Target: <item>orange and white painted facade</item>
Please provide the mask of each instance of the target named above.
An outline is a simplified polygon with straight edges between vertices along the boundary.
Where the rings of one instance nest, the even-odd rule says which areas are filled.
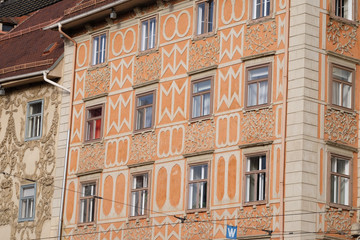
[[[197,8],[198,1],[179,0],[153,3],[147,6],[120,10],[115,21],[108,18],[109,8],[103,18],[89,20],[76,30],[64,21],[63,28],[77,42],[75,47],[69,40],[65,40],[65,78],[73,78],[72,116],[64,212],[63,239],[225,239],[227,225],[238,226],[238,239],[342,239],[351,236],[351,228],[358,220],[358,148],[359,74],[360,52],[358,43],[359,33],[355,21],[348,21],[332,16],[331,0],[271,0],[270,16],[253,20],[250,0],[214,0],[214,31],[200,36],[196,34]],[[350,165],[348,203],[338,207],[330,202],[330,162],[331,156],[344,156]],[[246,159],[254,155],[266,155],[265,200],[249,203],[246,199]],[[330,97],[331,86],[330,79],[332,65],[344,67],[354,74],[352,108],[335,107]],[[188,211],[190,166],[202,163],[208,166],[208,192],[207,207],[196,211]],[[249,69],[263,65],[268,66],[268,102],[262,106],[247,107]],[[148,173],[148,210],[144,217],[130,217],[132,176],[144,172]],[[211,114],[203,118],[191,118],[193,83],[205,78],[211,79]],[[96,183],[95,218],[88,224],[80,224],[80,195],[82,183],[91,182]],[[153,107],[152,126],[144,131],[136,130],[136,107],[138,95],[153,92]],[[103,105],[101,137],[93,141],[85,141],[88,107]],[[141,22],[156,17],[156,39],[154,49],[140,52]],[[102,64],[92,65],[94,37],[106,33],[106,59]],[[360,19],[359,5],[355,4],[356,19]],[[176,216],[186,218],[183,224]]]

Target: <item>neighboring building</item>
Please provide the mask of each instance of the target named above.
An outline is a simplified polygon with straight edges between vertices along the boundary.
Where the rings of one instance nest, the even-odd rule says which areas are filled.
[[[63,14],[64,10],[72,6],[74,0],[65,0],[55,4],[31,13],[26,19],[10,32],[0,36],[0,198],[0,239],[49,239],[49,237],[58,235],[61,198],[61,190],[67,139],[69,103],[70,95],[65,89],[70,88],[70,81],[66,82],[62,77],[63,73],[63,60],[64,44],[57,31],[43,31],[43,27],[53,23]],[[55,86],[57,83],[65,86],[64,90]],[[21,9],[22,5],[17,5],[17,12]],[[8,1],[3,4],[12,3],[16,1]],[[0,14],[4,9],[1,4]],[[17,19],[22,18],[20,13]]]
[[[71,116],[71,130],[67,177],[63,232],[63,239],[225,239],[228,225],[237,226],[238,239],[345,239],[357,234],[359,195],[358,157],[359,95],[359,63],[360,56],[358,23],[360,12],[356,0],[223,0],[189,1],[103,0],[99,1],[83,1],[74,7],[67,9],[61,23],[65,42],[64,79],[73,81],[73,94]],[[53,24],[46,28],[58,29],[59,25]]]

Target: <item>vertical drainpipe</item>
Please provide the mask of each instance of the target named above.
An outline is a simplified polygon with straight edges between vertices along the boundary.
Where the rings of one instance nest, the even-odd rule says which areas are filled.
[[[287,109],[288,87],[288,76],[289,56],[288,58],[289,52],[289,43],[290,21],[290,6],[291,0],[287,0],[286,3],[286,17],[285,15],[286,20],[285,33],[284,31],[285,37],[285,53],[284,58],[285,66],[284,64],[283,85],[283,107],[282,112],[281,135],[282,133],[281,141],[280,174],[281,174],[280,179],[280,201],[281,215],[280,219],[281,223],[280,224],[280,239],[284,239],[285,217],[285,208],[284,204],[285,192],[285,181],[286,159],[286,145],[287,125],[286,127],[287,121]]]
[[[61,30],[62,26],[61,23],[58,23],[58,31],[64,36],[72,42],[73,42],[74,46],[73,61],[72,79],[71,90],[70,108],[69,119],[69,126],[67,134],[66,152],[65,157],[64,171],[62,187],[61,199],[60,210],[60,218],[58,228],[58,240],[60,240],[62,235],[62,227],[64,211],[64,207],[65,191],[67,175],[67,169],[69,158],[70,138],[70,134],[72,125],[72,121],[73,107],[72,108],[74,94],[75,74],[76,61],[77,47],[77,42]]]

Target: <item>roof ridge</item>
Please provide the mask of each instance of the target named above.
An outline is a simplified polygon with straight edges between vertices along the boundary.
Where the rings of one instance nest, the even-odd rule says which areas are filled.
[[[58,20],[62,18],[61,17],[54,19],[53,19],[46,22],[40,23],[38,24],[24,29],[16,32],[11,32],[0,37],[0,41],[7,40],[11,38],[12,38],[23,35],[27,33],[28,33],[41,29],[58,21]]]
[[[50,64],[52,64],[54,60],[52,59],[46,59],[48,60],[43,60],[26,63],[22,64],[16,65],[13,66],[0,69],[0,74],[6,74],[4,73],[14,72],[20,70],[27,69],[35,67],[44,66]]]
[[[82,3],[80,2],[79,4],[65,10],[64,13],[65,16],[70,14],[81,10],[97,4],[103,2],[107,0],[89,0],[89,1]]]

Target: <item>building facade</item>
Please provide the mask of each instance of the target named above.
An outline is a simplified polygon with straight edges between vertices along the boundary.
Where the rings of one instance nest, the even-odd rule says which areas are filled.
[[[71,100],[71,128],[62,237],[66,239],[223,239],[229,234],[227,225],[237,226],[237,239],[345,239],[357,235],[359,195],[358,186],[359,66],[358,28],[359,6],[356,0],[288,0],[126,1],[104,1],[84,1],[66,11],[60,25],[52,24],[47,28],[58,29],[65,37],[64,78],[72,81],[73,96]]]
[[[50,239],[52,235],[57,237],[61,213],[61,192],[63,180],[68,126],[69,98],[70,81],[66,82],[63,78],[63,41],[56,31],[43,31],[43,27],[53,23],[62,15],[64,10],[72,6],[73,1],[65,0],[46,7],[42,6],[26,6],[26,11],[32,10],[30,16],[23,16],[22,7],[18,2],[11,1],[17,8],[10,8],[5,1],[6,7],[1,5],[1,16],[5,16],[4,11],[22,20],[17,26],[0,36],[0,200],[0,238],[5,240],[26,239]]]

